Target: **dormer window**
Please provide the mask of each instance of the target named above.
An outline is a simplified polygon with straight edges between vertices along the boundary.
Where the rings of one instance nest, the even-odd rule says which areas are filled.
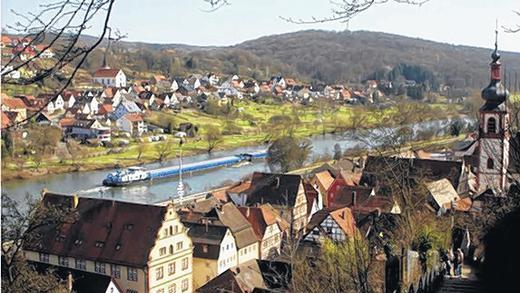
[[[96,241],[95,246],[99,248],[105,247],[104,246],[104,242],[102,241]]]
[[[496,123],[496,119],[494,117],[490,117],[487,122],[487,132],[490,133],[494,133],[498,132],[496,130],[497,127]]]
[[[117,251],[120,250],[121,246],[120,242],[119,244],[118,242],[115,247],[115,248]]]

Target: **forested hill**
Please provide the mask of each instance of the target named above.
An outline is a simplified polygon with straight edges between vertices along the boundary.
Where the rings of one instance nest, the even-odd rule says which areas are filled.
[[[171,75],[179,75],[188,73],[213,71],[228,74],[237,74],[262,79],[276,74],[290,75],[307,81],[316,80],[327,82],[356,82],[375,77],[383,77],[398,65],[417,66],[433,74],[440,83],[451,84],[460,87],[481,88],[489,79],[490,49],[453,45],[385,33],[362,31],[351,32],[347,31],[339,32],[309,30],[297,32],[263,37],[228,47],[202,47],[173,44],[153,44],[124,42],[112,47],[111,63],[124,64],[130,74],[138,75],[143,72],[160,72]],[[514,71],[520,73],[520,53],[501,52],[502,60],[509,75],[510,81],[514,83]],[[101,52],[97,52],[86,65],[90,71],[100,64]]]

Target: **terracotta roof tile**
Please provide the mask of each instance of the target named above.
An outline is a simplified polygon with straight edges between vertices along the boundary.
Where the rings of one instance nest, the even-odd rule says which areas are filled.
[[[98,69],[94,74],[94,77],[98,77],[103,78],[103,77],[108,78],[108,77],[115,78],[119,72],[120,70],[121,69],[113,68],[100,68],[102,69]]]

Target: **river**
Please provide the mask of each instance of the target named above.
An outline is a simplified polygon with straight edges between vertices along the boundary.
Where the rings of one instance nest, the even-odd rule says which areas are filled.
[[[18,200],[22,200],[26,194],[36,195],[40,193],[42,189],[46,188],[50,191],[61,193],[74,193],[80,196],[107,198],[142,203],[153,203],[163,201],[175,196],[178,182],[178,178],[174,177],[140,183],[124,187],[105,187],[100,184],[108,172],[113,172],[112,168],[106,170],[78,172],[55,174],[20,180],[14,180],[2,183],[2,192]],[[248,164],[214,169],[192,174],[183,175],[184,182],[187,186],[187,194],[199,193],[221,185],[226,182],[237,181],[255,171],[270,171],[266,161],[262,159],[254,161]],[[312,152],[311,159],[326,154],[333,154],[335,144],[339,144],[343,151],[358,147],[367,147],[351,131],[340,134],[315,135],[309,138],[312,144]],[[200,154],[183,158],[183,163],[194,162],[219,157],[262,150],[268,146],[252,146],[223,151],[216,151],[210,154]],[[429,129],[436,130],[440,136],[448,130],[451,120],[438,120],[418,123],[413,126],[414,131],[423,131]],[[143,166],[150,169],[178,164],[178,159],[173,159],[162,163],[156,163],[144,164]],[[372,130],[372,135],[379,136],[389,130],[389,128]],[[475,121],[466,118],[460,119],[467,125]]]

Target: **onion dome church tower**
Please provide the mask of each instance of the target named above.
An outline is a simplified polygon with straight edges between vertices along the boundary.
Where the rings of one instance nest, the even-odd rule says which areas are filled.
[[[506,175],[509,163],[510,135],[509,127],[511,118],[507,104],[508,92],[501,81],[501,69],[500,56],[497,43],[498,31],[496,31],[495,49],[492,54],[491,71],[491,81],[489,85],[483,89],[481,95],[485,102],[479,111],[479,144],[477,181],[480,191],[490,188],[502,191],[506,190],[507,184]]]

